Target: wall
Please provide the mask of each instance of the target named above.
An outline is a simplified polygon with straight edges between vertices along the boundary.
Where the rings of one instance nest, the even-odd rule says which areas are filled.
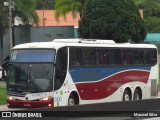
[[[57,27],[31,27],[31,42],[40,42],[45,41],[43,42],[52,41],[53,39],[66,38],[74,38],[74,27],[72,26],[61,26]]]

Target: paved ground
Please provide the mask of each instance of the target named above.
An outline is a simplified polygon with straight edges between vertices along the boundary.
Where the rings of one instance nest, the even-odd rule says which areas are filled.
[[[20,110],[22,109],[11,109],[6,106],[8,105],[0,105],[0,111],[11,111]]]

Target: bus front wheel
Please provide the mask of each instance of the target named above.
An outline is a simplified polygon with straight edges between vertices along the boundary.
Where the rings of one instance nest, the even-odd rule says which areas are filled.
[[[69,97],[68,102],[68,106],[73,106],[77,104],[77,101],[74,95],[71,94]]]

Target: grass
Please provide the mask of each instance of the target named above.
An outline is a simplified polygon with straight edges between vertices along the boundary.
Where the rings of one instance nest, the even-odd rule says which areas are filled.
[[[0,87],[0,105],[2,105],[6,104],[6,96],[7,98],[6,93],[6,88],[2,87]]]

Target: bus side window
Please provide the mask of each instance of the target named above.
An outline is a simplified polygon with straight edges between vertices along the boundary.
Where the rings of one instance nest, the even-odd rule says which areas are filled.
[[[66,48],[62,48],[58,50],[57,55],[56,62],[57,66],[56,64],[55,78],[54,89],[57,90],[58,89],[63,85],[66,75],[67,71],[66,73],[67,69],[67,61],[68,59],[67,48],[65,47]]]
[[[77,59],[76,56],[76,52],[74,48],[70,48],[70,50],[68,51],[70,51],[69,55],[70,61],[69,62],[70,66],[76,66],[77,64],[76,65],[77,61],[76,63]]]
[[[156,50],[150,50],[150,55],[151,65],[153,65],[157,63],[157,54]]]
[[[132,50],[128,49],[125,49],[121,51],[122,59],[122,64],[127,65],[133,64],[132,63]]]
[[[144,55],[144,63],[145,65],[149,65],[151,63],[150,60],[150,51],[149,50],[145,50],[143,51]]]
[[[85,48],[81,51],[83,51],[83,65],[96,65],[96,53],[94,48]]]
[[[69,59],[70,59],[69,64],[71,66],[78,66],[82,65],[82,57],[81,48],[70,48],[69,52],[70,50]]]
[[[97,49],[97,54],[98,64],[101,65],[108,65],[108,60],[109,62],[108,57],[108,49]]]
[[[143,54],[142,50],[141,50],[135,49],[137,50],[133,50],[134,59],[134,63],[135,65],[139,65],[143,64]]]
[[[121,50],[121,55],[122,63],[123,65],[127,65],[127,60],[125,54],[125,50]]]
[[[109,61],[111,65],[120,65],[121,63],[121,58],[120,49],[113,49],[109,50]]]

